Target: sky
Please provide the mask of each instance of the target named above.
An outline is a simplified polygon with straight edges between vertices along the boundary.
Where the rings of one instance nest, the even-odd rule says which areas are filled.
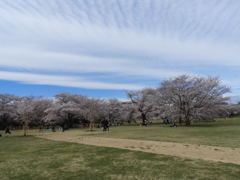
[[[52,97],[56,94],[63,92],[86,95],[90,97],[126,99],[125,91],[137,90],[147,87],[157,87],[162,80],[184,74],[196,76],[219,76],[223,85],[231,87],[232,92],[226,95],[232,97],[231,103],[240,102],[240,10],[240,0],[234,0],[113,0],[0,0],[0,93],[6,93],[21,96],[35,96]]]

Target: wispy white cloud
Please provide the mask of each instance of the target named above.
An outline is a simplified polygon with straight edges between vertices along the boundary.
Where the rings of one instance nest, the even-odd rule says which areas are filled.
[[[0,79],[5,80],[16,81],[27,84],[49,85],[61,86],[74,87],[82,88],[97,89],[110,89],[114,90],[123,89],[134,90],[143,88],[145,86],[136,85],[122,84],[118,84],[102,82],[95,82],[90,80],[86,78],[77,77],[73,76],[56,76],[52,75],[36,74],[26,73],[12,72],[0,71]]]
[[[90,56],[73,54],[66,53],[60,52],[50,52],[42,51],[31,49],[22,49],[20,47],[15,49],[2,48],[0,51],[0,58],[4,59],[4,61],[0,61],[0,67],[10,68],[18,70],[40,71],[56,73],[58,72],[69,73],[76,73],[80,74],[87,73],[109,73],[121,76],[121,75],[128,76],[128,75],[135,76],[144,76],[153,78],[164,77],[164,74],[169,73],[167,74],[177,75],[181,72],[176,73],[175,71],[165,70],[160,71],[150,66],[143,67],[141,62],[137,62],[137,60],[133,60],[124,58],[107,58]]]
[[[226,67],[240,67],[240,54],[239,49],[240,43],[240,26],[239,15],[240,2],[224,0],[220,1],[214,0],[210,2],[194,0],[190,1],[186,0],[149,0],[145,1],[131,0],[123,0],[119,1],[111,0],[106,1],[94,0],[90,1],[78,0],[65,1],[61,0],[42,1],[34,0],[21,0],[13,1],[1,0],[0,5],[0,67],[5,68],[5,80],[23,81],[13,77],[15,71],[29,73],[45,73],[47,77],[51,75],[55,80],[49,81],[45,77],[41,81],[37,78],[31,81],[24,81],[29,83],[44,84],[43,80],[48,84],[58,82],[57,85],[91,88],[112,88],[113,83],[116,90],[122,86],[140,87],[137,83],[142,80],[142,84],[146,86],[151,78],[157,81],[165,77],[174,76],[184,73],[195,74],[202,74],[193,70],[197,66],[201,69],[205,69],[216,64],[224,69]],[[94,86],[84,83],[76,85],[77,77],[86,79],[94,84]],[[97,75],[102,74],[112,76],[111,80],[102,79]],[[63,81],[61,76],[67,77],[62,73],[75,73]],[[221,77],[226,81],[231,80],[231,74]],[[136,85],[126,77],[138,79]],[[221,75],[221,71],[213,70],[217,75]],[[119,77],[124,77],[123,82],[119,82]],[[74,85],[71,85],[71,77]],[[234,76],[239,75],[235,72]]]

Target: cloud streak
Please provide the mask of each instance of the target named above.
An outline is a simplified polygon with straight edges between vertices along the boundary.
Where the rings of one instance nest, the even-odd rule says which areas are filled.
[[[1,0],[0,5],[0,69],[3,74],[2,79],[27,83],[44,84],[98,89],[123,89],[122,86],[132,89],[139,87],[151,85],[150,81],[158,82],[163,78],[174,76],[184,73],[200,75],[222,75],[222,69],[240,67],[240,54],[239,50],[240,42],[240,28],[239,13],[240,2],[224,0],[220,1],[214,0],[210,2],[194,0],[190,2],[186,0],[148,0],[144,1],[132,0],[123,0],[119,1],[113,0],[93,0],[89,1],[79,0],[53,0],[49,1],[33,0],[21,0],[13,1]],[[240,76],[238,72],[229,72],[220,77],[229,82],[233,76]],[[30,80],[24,80],[29,72],[34,79]],[[85,83],[77,84],[79,78]],[[219,69],[211,68],[217,64]],[[14,74],[22,79],[14,78]],[[212,71],[205,71],[208,67]]]
[[[90,80],[86,78],[77,77],[73,76],[60,76],[48,75],[40,74],[22,73],[12,72],[0,71],[0,79],[5,80],[16,81],[27,84],[49,85],[61,86],[74,87],[82,88],[97,89],[106,89],[117,90],[122,89],[135,90],[143,88],[144,87],[139,85],[119,84],[101,82],[95,82]]]

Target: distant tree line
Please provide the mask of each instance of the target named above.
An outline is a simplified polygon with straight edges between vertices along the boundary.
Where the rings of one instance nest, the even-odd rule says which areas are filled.
[[[221,84],[219,77],[199,77],[187,75],[182,75],[177,77],[164,80],[155,88],[151,88],[147,87],[140,90],[132,91],[125,91],[129,101],[123,103],[117,99],[109,99],[91,98],[80,94],[60,93],[55,95],[52,99],[40,97],[28,96],[21,97],[8,94],[0,94],[0,128],[3,129],[8,125],[23,126],[58,125],[71,128],[78,124],[88,125],[92,131],[93,124],[101,121],[106,120],[112,123],[132,122],[141,119],[143,124],[150,120],[156,119],[161,119],[165,122],[166,119],[171,119],[174,121],[184,122],[187,126],[194,120],[212,120],[217,117],[227,117],[231,115],[235,115],[240,114],[240,104],[228,104],[229,98],[222,96],[226,93],[230,92],[230,88]]]

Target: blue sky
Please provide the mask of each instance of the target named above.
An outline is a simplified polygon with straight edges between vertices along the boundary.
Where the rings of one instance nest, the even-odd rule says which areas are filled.
[[[31,95],[49,97],[61,92],[66,92],[87,95],[91,97],[110,98],[117,98],[122,99],[126,98],[124,90],[135,90],[150,86],[155,88],[162,79],[185,74],[205,76],[220,76],[223,84],[232,87],[232,102],[240,101],[240,85],[239,81],[240,73],[240,0],[234,0],[117,0],[0,0],[0,81],[1,85],[0,93],[8,93],[22,96]]]

